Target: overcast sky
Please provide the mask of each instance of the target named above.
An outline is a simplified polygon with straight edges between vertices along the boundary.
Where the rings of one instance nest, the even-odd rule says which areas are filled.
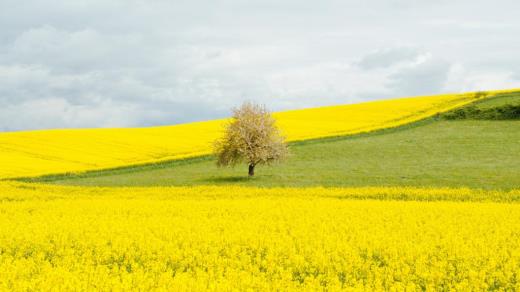
[[[520,87],[520,0],[351,0],[347,1],[275,0],[180,1],[176,0],[0,0],[0,131],[49,128],[110,127],[161,125],[223,117],[229,113],[229,109],[247,99],[262,103],[274,111],[324,105],[351,103],[393,97],[463,91]]]

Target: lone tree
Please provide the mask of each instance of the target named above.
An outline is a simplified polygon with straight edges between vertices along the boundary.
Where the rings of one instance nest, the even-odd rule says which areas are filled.
[[[238,107],[233,109],[233,115],[231,121],[226,125],[224,137],[216,141],[213,148],[218,159],[217,164],[219,167],[224,166],[235,166],[236,164],[244,162],[248,164],[248,175],[253,177],[255,166],[261,164],[269,164],[283,159],[287,156],[288,150],[284,138],[275,124],[275,120],[267,109],[263,106],[247,102]]]

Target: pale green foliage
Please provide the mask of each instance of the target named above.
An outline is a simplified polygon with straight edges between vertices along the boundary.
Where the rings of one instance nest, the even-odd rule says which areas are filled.
[[[223,137],[215,142],[214,148],[217,159],[217,166],[233,166],[239,163],[245,162],[252,168],[259,164],[269,164],[273,162],[281,160],[286,157],[288,151],[284,136],[282,136],[276,125],[276,121],[268,110],[263,106],[247,102],[240,107],[234,109],[232,118],[226,126],[225,133]]]

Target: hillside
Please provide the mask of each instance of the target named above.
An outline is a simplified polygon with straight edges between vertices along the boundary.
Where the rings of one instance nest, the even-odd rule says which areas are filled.
[[[52,130],[0,133],[0,178],[24,177],[111,168],[198,156],[211,153],[211,144],[221,133],[224,119],[170,126],[145,128],[65,130]],[[399,126],[425,118],[466,104],[478,100],[473,92],[464,94],[446,95],[396,99],[349,105],[335,106],[288,111],[275,114],[281,128],[289,141],[294,141],[352,134]],[[489,95],[506,94],[512,90],[493,91]]]
[[[520,187],[520,143],[520,121],[459,120],[453,121],[437,117],[393,130],[336,139],[325,139],[295,143],[291,147],[292,157],[284,164],[260,168],[255,179],[247,179],[244,168],[226,169],[217,169],[214,160],[209,158],[174,162],[157,165],[101,172],[96,172],[74,177],[52,177],[47,180],[58,184],[104,186],[215,185],[235,184],[247,186],[281,186],[285,187],[314,186],[337,186],[346,187],[379,186],[456,187],[465,187],[489,189],[511,189]],[[490,108],[508,104],[520,104],[520,94],[515,94],[491,98],[478,102],[474,106],[481,108]]]
[[[209,156],[70,175],[54,175],[30,178],[25,181],[0,180],[0,291],[75,291],[148,291],[152,290],[211,291],[251,290],[256,291],[329,291],[349,290],[372,291],[449,291],[519,291],[518,273],[520,266],[520,214],[519,161],[520,120],[447,119],[452,112],[473,107],[495,109],[510,104],[520,104],[520,92],[465,100],[466,105],[437,115],[429,99],[428,112],[418,112],[409,99],[277,114],[296,138],[308,129],[308,137],[333,136],[334,129],[356,133],[372,127],[375,131],[347,136],[321,138],[290,143],[292,155],[286,163],[269,168],[258,169],[257,177],[248,179],[244,168],[218,170]],[[65,164],[62,173],[74,166],[57,157],[76,158],[77,166],[92,169],[123,157],[143,158],[158,145],[157,137],[168,137],[172,150],[178,141],[165,134],[199,129],[208,138],[212,134],[202,131],[205,122],[181,126],[149,129],[67,131],[65,136],[59,136],[60,130],[22,133],[23,138],[33,137],[12,149],[27,159],[2,166],[2,174],[49,173],[51,160],[35,160],[34,153],[52,153]],[[11,147],[22,140],[6,139]],[[199,148],[182,145],[192,154]],[[408,115],[403,104],[409,105],[414,114]],[[404,123],[398,127],[384,129],[396,123]],[[400,116],[398,120],[388,120],[388,116]],[[189,140],[195,145],[202,140]],[[57,141],[48,140],[56,135]]]

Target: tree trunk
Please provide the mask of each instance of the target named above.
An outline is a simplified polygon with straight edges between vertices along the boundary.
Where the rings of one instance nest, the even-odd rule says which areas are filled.
[[[254,164],[250,164],[249,167],[248,175],[251,177],[252,176],[254,176],[254,169],[255,165]]]

